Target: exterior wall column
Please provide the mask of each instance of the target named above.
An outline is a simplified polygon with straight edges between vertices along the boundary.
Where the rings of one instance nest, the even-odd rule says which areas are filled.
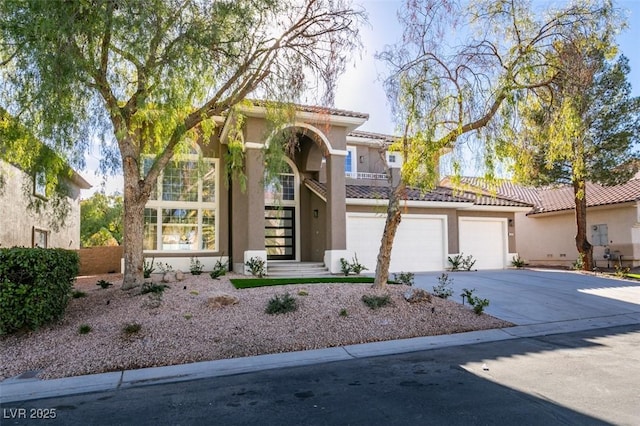
[[[246,163],[247,185],[246,189],[247,203],[247,219],[246,226],[247,244],[244,253],[243,263],[245,263],[251,258],[257,257],[263,259],[266,266],[267,254],[265,249],[264,226],[265,209],[264,196],[264,188],[263,184],[264,176],[264,165],[261,149],[251,147],[247,147],[245,159]],[[250,274],[245,265],[243,273]]]
[[[340,272],[340,258],[345,258],[350,259],[350,256],[346,249],[346,194],[344,164],[346,156],[346,151],[344,152],[335,152],[329,155],[326,160],[327,174],[326,226],[326,249],[324,257],[325,266],[329,269],[331,273],[336,273]]]

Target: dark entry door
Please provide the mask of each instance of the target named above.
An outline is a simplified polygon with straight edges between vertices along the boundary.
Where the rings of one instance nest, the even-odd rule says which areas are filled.
[[[295,260],[295,207],[281,207],[265,206],[265,247],[268,260]]]

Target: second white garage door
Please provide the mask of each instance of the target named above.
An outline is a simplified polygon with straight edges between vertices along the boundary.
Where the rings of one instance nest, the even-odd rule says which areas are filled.
[[[391,257],[390,272],[398,272],[437,271],[442,270],[446,267],[447,239],[447,227],[446,216],[434,215],[415,215],[407,214],[403,216],[395,237]],[[380,214],[368,213],[347,213],[347,250],[357,254],[358,260],[370,270],[366,272],[375,273],[376,261],[384,228],[385,216]]]
[[[502,269],[505,267],[507,244],[506,230],[507,228],[507,219],[501,218],[461,217],[459,220],[459,250],[465,257],[471,254],[476,261],[473,269]]]

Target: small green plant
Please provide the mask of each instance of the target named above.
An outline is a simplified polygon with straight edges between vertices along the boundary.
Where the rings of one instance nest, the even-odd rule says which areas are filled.
[[[307,296],[309,295],[308,291],[304,290],[299,290],[297,294],[300,296]]]
[[[140,332],[141,328],[142,328],[141,324],[137,323],[128,323],[123,326],[122,330],[125,335],[132,335],[137,333]]]
[[[265,312],[268,314],[282,314],[296,311],[298,306],[295,298],[288,293],[283,294],[285,295],[276,295],[269,300]]]
[[[347,317],[348,315],[348,313],[346,309],[344,308],[340,310],[339,315],[341,317]]]
[[[78,333],[81,334],[88,334],[90,331],[91,333],[92,328],[90,325],[86,324],[81,324],[78,329]]]
[[[389,295],[385,295],[381,296],[377,295],[363,295],[361,299],[366,306],[373,310],[386,306],[392,303]]]
[[[465,288],[462,292],[461,295],[463,299],[463,305],[465,298],[473,309],[476,314],[479,315],[483,313],[485,307],[489,305],[489,299],[482,299],[478,297],[473,295],[475,289],[470,290]]]
[[[581,253],[579,253],[578,257],[574,263],[573,261],[572,268],[575,270],[583,270],[584,268],[584,255]]]
[[[223,262],[222,259],[218,259],[220,260],[217,260],[215,265],[213,269],[210,273],[210,275],[212,279],[216,279],[226,274],[228,268],[227,265],[227,261]]]
[[[442,273],[438,280],[439,284],[433,287],[433,291],[434,295],[440,298],[445,299],[453,295],[453,291],[451,287],[453,283],[453,279],[449,278],[448,274]]]
[[[462,260],[462,269],[466,271],[471,271],[472,268],[476,262],[476,261],[471,254]]]
[[[162,294],[166,288],[169,288],[169,286],[165,284],[159,284],[147,282],[145,282],[142,286],[140,293],[143,294],[153,293],[154,294]]]
[[[73,290],[71,294],[73,298],[77,299],[78,298],[82,298],[87,296],[88,295],[84,292],[79,290]]]
[[[451,271],[457,271],[461,269],[463,258],[463,254],[458,254],[454,256],[453,257],[449,256],[448,261],[451,265]]]
[[[202,273],[204,266],[197,258],[190,258],[190,271],[192,275],[199,275]]]
[[[526,262],[524,259],[522,259],[519,255],[512,257],[512,263],[511,261],[512,266],[518,268],[522,268],[525,266]]]
[[[183,316],[186,320],[190,320],[193,316],[193,315],[189,313],[185,313]]]
[[[96,285],[101,287],[102,289],[106,289],[111,286],[114,285],[110,282],[102,279],[96,283]]]
[[[466,288],[464,288],[461,293],[463,305],[465,304],[465,299],[469,301],[469,304],[471,304],[471,298],[473,297],[473,293],[475,290],[476,289],[472,289],[470,290]]]
[[[399,273],[394,273],[394,281],[401,284],[409,286],[413,286],[414,282],[414,277],[415,277],[414,273],[408,272],[401,272]]]
[[[261,278],[266,274],[266,261],[259,257],[252,257],[244,263],[249,270],[252,275]]]
[[[363,271],[368,269],[364,265],[360,264],[357,258],[357,254],[354,254],[354,257],[352,258],[352,262],[348,262],[344,257],[340,259],[341,268],[341,272],[347,277],[352,271],[355,275],[359,275]]]
[[[143,274],[144,278],[150,278],[151,274],[155,271],[154,260],[156,259],[152,258],[150,261],[144,260],[143,263]]]
[[[624,278],[630,272],[630,268],[628,267],[623,267],[622,265],[618,264],[616,264],[615,267],[615,276],[620,278]]]
[[[341,270],[341,272],[345,275],[343,276],[348,276],[351,272],[351,266],[349,262],[344,258],[340,258]]]
[[[463,252],[452,257],[449,255],[448,260],[451,265],[450,271],[458,271],[462,270],[466,271],[470,271],[476,262],[472,255],[464,257]]]
[[[173,272],[173,268],[169,263],[165,263],[157,262],[156,264],[158,268],[163,274],[169,272]]]

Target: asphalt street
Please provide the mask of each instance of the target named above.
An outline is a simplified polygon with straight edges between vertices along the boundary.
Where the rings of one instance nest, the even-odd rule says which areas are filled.
[[[112,391],[2,404],[2,425],[302,425],[568,425],[638,425],[640,419],[640,324],[587,331],[460,346],[406,354],[367,358],[175,383],[127,388]],[[38,419],[47,414],[56,418]]]

